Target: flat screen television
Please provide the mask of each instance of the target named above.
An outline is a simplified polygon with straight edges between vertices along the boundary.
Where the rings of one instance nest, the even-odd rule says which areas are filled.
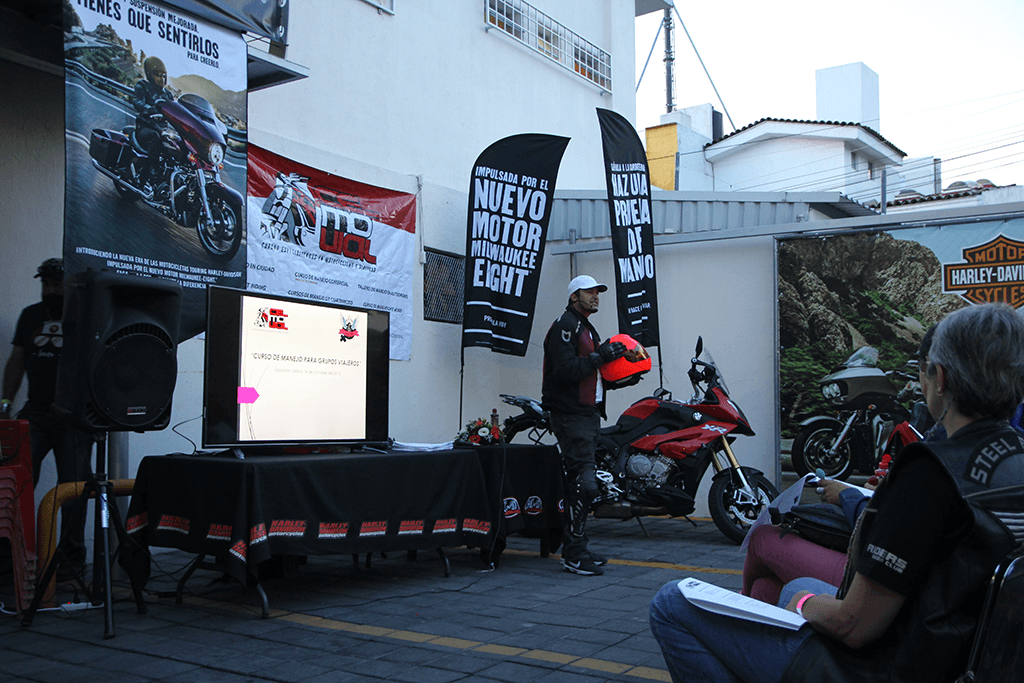
[[[386,312],[211,285],[208,290],[204,380],[203,448],[236,448],[258,452],[281,446],[350,446],[388,442],[390,315]]]

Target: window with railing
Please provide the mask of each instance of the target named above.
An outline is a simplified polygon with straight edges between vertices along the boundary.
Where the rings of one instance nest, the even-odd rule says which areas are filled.
[[[604,91],[611,92],[611,56],[607,53],[523,0],[484,0],[485,20],[489,26],[496,27],[519,42],[595,84]]]

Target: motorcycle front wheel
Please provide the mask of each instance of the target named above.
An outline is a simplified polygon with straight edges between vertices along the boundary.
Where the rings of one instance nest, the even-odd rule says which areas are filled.
[[[236,255],[241,244],[242,226],[240,208],[237,203],[213,186],[207,188],[210,212],[213,221],[208,221],[201,213],[196,226],[201,243],[214,260],[221,261],[228,261]]]
[[[777,488],[761,474],[745,470],[746,478],[754,493],[753,499],[743,489],[732,472],[727,476],[720,476],[713,481],[709,495],[709,507],[712,519],[718,528],[728,539],[737,544],[742,542],[751,525],[778,494]]]
[[[850,441],[846,441],[831,455],[829,451],[839,434],[840,426],[823,424],[806,426],[794,440],[791,452],[792,465],[797,475],[801,477],[821,469],[827,478],[846,481],[852,473],[853,468]]]

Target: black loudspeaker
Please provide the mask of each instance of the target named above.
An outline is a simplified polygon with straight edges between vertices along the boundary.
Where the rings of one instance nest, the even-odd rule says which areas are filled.
[[[54,407],[84,431],[142,431],[163,429],[169,424],[172,398],[177,376],[177,348],[182,301],[181,285],[166,280],[117,274],[90,269],[66,278],[64,283],[63,346],[59,365]]]

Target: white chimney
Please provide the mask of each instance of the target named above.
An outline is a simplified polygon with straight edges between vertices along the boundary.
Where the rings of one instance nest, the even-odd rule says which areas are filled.
[[[816,70],[816,117],[818,121],[830,121],[858,123],[871,128],[880,134],[879,97],[879,84],[878,75],[861,62]]]

